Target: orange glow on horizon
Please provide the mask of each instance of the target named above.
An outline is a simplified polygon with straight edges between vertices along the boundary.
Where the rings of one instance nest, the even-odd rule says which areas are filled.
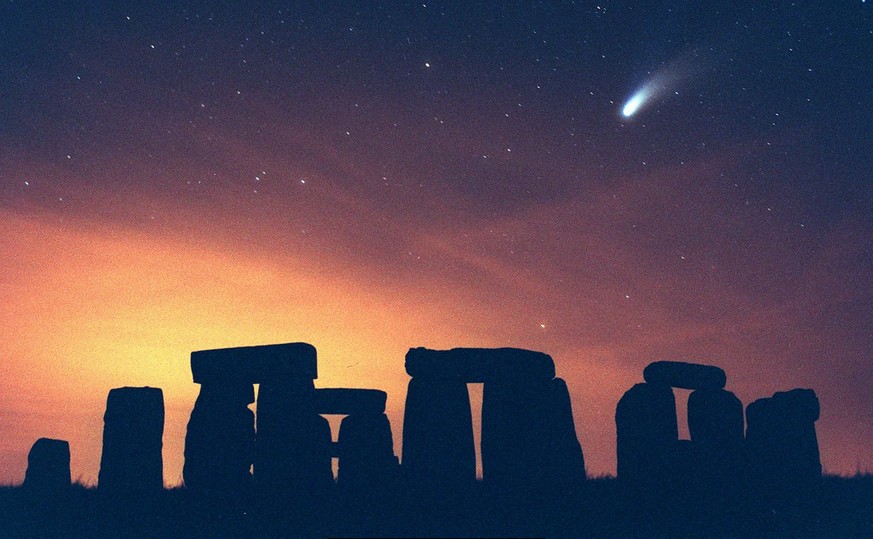
[[[3,229],[17,231],[3,240],[12,279],[4,286],[2,324],[15,337],[2,352],[8,374],[0,381],[1,407],[18,420],[0,424],[3,449],[16,455],[14,462],[1,462],[4,483],[23,479],[27,449],[38,436],[54,437],[71,440],[74,476],[87,483],[95,483],[99,464],[105,396],[112,387],[148,385],[163,388],[166,414],[164,442],[165,479],[169,485],[180,482],[185,425],[199,387],[191,381],[189,355],[192,350],[289,341],[315,342],[319,352],[319,387],[375,387],[389,392],[388,410],[398,452],[407,377],[402,360],[410,345],[450,347],[469,338],[450,329],[443,316],[424,305],[393,299],[404,296],[404,290],[382,290],[318,273],[301,260],[298,267],[279,267],[274,261],[249,253],[229,252],[226,246],[204,246],[169,236],[160,238],[130,230],[99,230],[2,213]]]

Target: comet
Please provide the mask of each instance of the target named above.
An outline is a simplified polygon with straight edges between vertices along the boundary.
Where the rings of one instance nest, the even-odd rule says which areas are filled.
[[[621,116],[625,119],[630,119],[635,116],[647,107],[655,100],[660,98],[667,94],[671,88],[676,86],[676,84],[681,77],[675,73],[665,72],[659,72],[634,92],[627,100],[621,108]]]
[[[678,88],[684,83],[695,77],[701,70],[699,59],[695,66],[691,59],[693,55],[685,55],[662,67],[653,74],[625,100],[620,110],[621,119],[630,120],[639,114],[654,102],[663,98],[671,93],[678,93]]]

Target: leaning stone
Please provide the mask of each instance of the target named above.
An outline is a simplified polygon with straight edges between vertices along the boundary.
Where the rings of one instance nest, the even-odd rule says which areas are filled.
[[[194,382],[199,384],[220,383],[231,380],[251,384],[284,379],[303,378],[311,380],[317,378],[317,369],[316,350],[312,345],[305,342],[207,350],[191,352],[191,365]]]
[[[162,439],[164,424],[164,405],[162,389],[147,387],[124,387],[113,389],[109,392],[104,420],[103,445],[98,483],[100,491],[124,494],[142,492],[157,492],[163,489]]]
[[[646,382],[653,384],[686,389],[719,389],[724,388],[726,381],[726,374],[720,367],[683,362],[663,361],[650,363],[644,370],[643,375]]]
[[[67,441],[45,438],[40,438],[33,445],[28,455],[28,465],[23,486],[27,490],[34,493],[47,496],[65,494],[71,486],[70,455],[69,443]]]
[[[387,393],[382,390],[349,388],[321,388],[315,390],[315,410],[321,414],[384,414],[387,397]]]
[[[462,380],[467,383],[481,383],[490,380],[503,378],[538,379],[553,379],[555,375],[554,362],[549,355],[539,352],[513,348],[456,348],[449,350],[432,350],[424,348],[413,348],[407,352],[405,364],[407,373],[411,376],[446,378],[452,378]]]

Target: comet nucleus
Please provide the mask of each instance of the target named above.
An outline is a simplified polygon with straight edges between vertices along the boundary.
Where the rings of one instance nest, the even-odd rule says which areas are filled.
[[[627,101],[622,109],[622,114],[625,118],[629,118],[635,114],[645,102],[647,95],[644,89],[637,92],[629,99]]]

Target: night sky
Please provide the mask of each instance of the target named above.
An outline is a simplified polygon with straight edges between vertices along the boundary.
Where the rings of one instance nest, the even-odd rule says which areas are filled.
[[[743,403],[794,387],[815,388],[824,410],[817,426],[825,471],[847,475],[873,467],[873,2],[602,2],[413,3],[357,2],[261,3],[256,7],[204,2],[3,2],[0,12],[0,451],[0,483],[21,482],[30,445],[40,436],[70,440],[74,479],[96,482],[106,395],[113,386],[162,386],[166,401],[165,480],[180,483],[184,428],[199,387],[191,381],[189,353],[200,348],[308,341],[319,349],[319,387],[372,387],[386,390],[398,455],[406,381],[402,358],[409,347],[514,346],[549,352],[569,387],[589,474],[615,473],[615,404],[651,361],[667,359],[717,364]],[[688,392],[676,391],[681,422]]]

